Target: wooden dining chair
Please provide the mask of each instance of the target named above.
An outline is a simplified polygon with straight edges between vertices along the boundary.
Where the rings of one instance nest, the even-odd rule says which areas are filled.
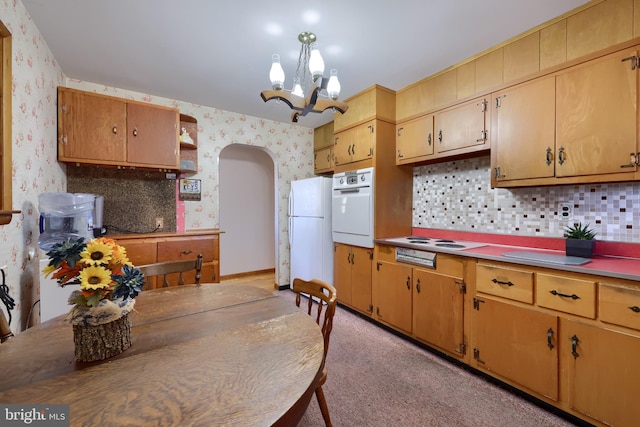
[[[326,357],[328,352],[330,335],[332,328],[334,315],[337,303],[337,295],[336,290],[333,286],[317,279],[306,281],[298,278],[294,278],[292,289],[296,294],[295,300],[296,306],[300,307],[301,299],[301,294],[306,294],[309,296],[306,310],[308,314],[315,317],[316,322],[320,326],[324,339],[324,350],[322,364],[322,372],[320,380],[315,392],[325,423],[327,427],[332,426],[328,409],[322,388],[327,379]]]
[[[169,287],[168,275],[171,274],[179,273],[179,278],[178,285],[185,285],[183,273],[188,271],[195,270],[195,284],[200,286],[201,272],[203,261],[203,255],[199,253],[195,259],[187,260],[161,262],[137,266],[144,275],[146,278],[156,276],[162,276],[163,280],[162,287]],[[145,280],[146,284],[149,283]]]

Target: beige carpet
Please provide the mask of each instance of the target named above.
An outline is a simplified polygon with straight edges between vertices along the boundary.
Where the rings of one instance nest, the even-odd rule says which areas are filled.
[[[547,411],[486,380],[435,355],[415,344],[371,323],[339,306],[334,317],[334,324],[327,361],[328,377],[324,390],[332,420],[334,426],[387,426],[526,427],[566,427],[574,424]],[[298,427],[312,427],[324,425],[315,396]],[[293,292],[286,290],[275,294],[293,301]]]

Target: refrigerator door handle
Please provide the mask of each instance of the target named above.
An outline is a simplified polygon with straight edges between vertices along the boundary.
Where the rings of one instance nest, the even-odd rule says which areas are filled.
[[[289,238],[289,242],[290,248],[291,248],[293,240],[293,221],[291,216],[289,216],[288,221],[289,222],[288,227],[289,232],[288,234]]]
[[[293,190],[291,189],[289,194],[288,207],[288,215],[290,216],[292,215],[293,207]]]

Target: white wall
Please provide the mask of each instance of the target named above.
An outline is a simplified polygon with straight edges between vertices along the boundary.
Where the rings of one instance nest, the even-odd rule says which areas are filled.
[[[221,235],[221,276],[275,268],[276,264],[275,253],[275,205],[274,164],[272,158],[262,149],[240,144],[233,144],[224,148],[220,153],[219,162],[220,229],[225,232]]]

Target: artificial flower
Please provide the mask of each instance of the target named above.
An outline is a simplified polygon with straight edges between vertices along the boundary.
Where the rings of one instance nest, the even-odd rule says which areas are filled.
[[[54,245],[47,254],[51,260],[43,270],[43,275],[55,278],[60,286],[75,285],[80,285],[80,289],[71,293],[69,301],[77,307],[96,307],[104,300],[125,300],[135,298],[142,290],[144,283],[144,276],[138,268],[134,267],[127,257],[125,248],[117,244],[113,239],[101,237],[85,243],[84,238],[71,239]]]

